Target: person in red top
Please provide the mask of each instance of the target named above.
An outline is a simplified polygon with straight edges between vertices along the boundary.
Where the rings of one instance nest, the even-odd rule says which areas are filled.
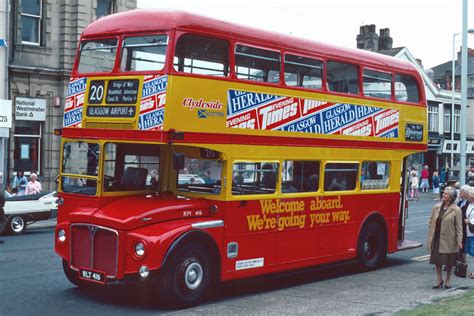
[[[421,173],[421,182],[420,186],[421,192],[428,192],[429,188],[429,173],[428,169],[429,169],[427,165],[425,165]]]

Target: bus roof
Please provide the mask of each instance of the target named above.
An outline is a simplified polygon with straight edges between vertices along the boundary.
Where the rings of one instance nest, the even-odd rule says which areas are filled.
[[[314,53],[355,62],[361,62],[367,65],[372,65],[380,67],[390,67],[406,72],[417,73],[416,69],[410,62],[388,56],[359,49],[346,48],[282,34],[260,30],[245,26],[222,21],[181,11],[168,11],[145,9],[137,9],[106,16],[92,23],[85,28],[82,34],[83,39],[109,35],[115,35],[127,33],[141,33],[174,29],[193,31],[241,39],[251,42],[264,44],[276,47],[283,47],[303,52]]]

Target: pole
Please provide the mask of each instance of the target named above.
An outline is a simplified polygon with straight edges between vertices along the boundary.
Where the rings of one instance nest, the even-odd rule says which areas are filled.
[[[451,129],[450,127],[451,133],[451,162],[450,167],[452,171],[454,164],[454,112],[455,106],[454,102],[455,86],[455,38],[458,33],[453,33],[452,48],[452,81],[451,85],[452,85],[451,112]]]
[[[463,0],[462,25],[462,37],[461,70],[461,126],[460,149],[460,184],[463,185],[465,184],[466,160],[466,148],[467,112],[467,46],[467,36],[468,2],[467,0]]]

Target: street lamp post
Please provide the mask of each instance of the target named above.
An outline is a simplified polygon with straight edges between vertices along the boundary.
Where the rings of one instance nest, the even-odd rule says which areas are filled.
[[[462,33],[460,32],[456,33],[453,33],[452,46],[452,75],[451,86],[452,90],[451,105],[451,162],[450,166],[452,170],[454,163],[454,142],[455,122],[455,118],[454,114],[455,110],[455,103],[454,99],[455,89],[455,75],[456,77],[455,70],[456,53],[455,48],[455,37],[460,34]],[[474,33],[474,29],[470,29],[466,31],[468,32],[466,33]]]
[[[463,0],[462,25],[462,41],[461,76],[461,117],[460,154],[460,181],[461,185],[465,185],[466,157],[466,148],[467,112],[467,46],[467,38],[468,30],[467,26],[468,16],[468,0]]]

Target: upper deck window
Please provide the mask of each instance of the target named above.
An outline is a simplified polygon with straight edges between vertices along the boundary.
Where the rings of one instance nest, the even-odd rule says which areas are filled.
[[[391,99],[392,83],[392,78],[391,74],[367,69],[365,69],[363,73],[363,79],[364,95],[372,97],[385,99],[389,100]]]
[[[166,52],[168,43],[168,39],[167,35],[151,35],[153,36],[148,36],[126,37],[123,42],[121,62],[121,70],[126,71],[151,71],[162,70],[164,66],[166,57]]]
[[[178,39],[174,59],[174,68],[176,71],[213,76],[227,77],[229,73],[229,45],[227,41],[209,37],[199,36],[191,34],[185,34]]]
[[[285,81],[286,85],[291,86],[297,86],[301,87],[317,89],[321,89],[322,85],[323,67],[322,61],[310,58],[299,56],[287,54],[285,57]]]
[[[353,94],[359,94],[358,67],[354,65],[350,64],[332,61],[327,61],[327,82],[329,91],[339,92]]]
[[[396,77],[395,88],[395,92],[396,100],[404,102],[408,102],[419,103],[420,99],[418,88],[416,80],[413,76],[409,75],[405,75],[397,74]]]
[[[112,38],[110,39],[95,40],[82,42],[81,46],[79,59],[78,70],[80,73],[101,72],[110,72],[113,70],[115,62],[117,47],[117,39]]]
[[[280,79],[280,68],[281,60],[279,52],[273,51],[241,45],[236,45],[235,50],[235,65],[237,77],[239,79],[257,81],[262,82],[279,83]]]

